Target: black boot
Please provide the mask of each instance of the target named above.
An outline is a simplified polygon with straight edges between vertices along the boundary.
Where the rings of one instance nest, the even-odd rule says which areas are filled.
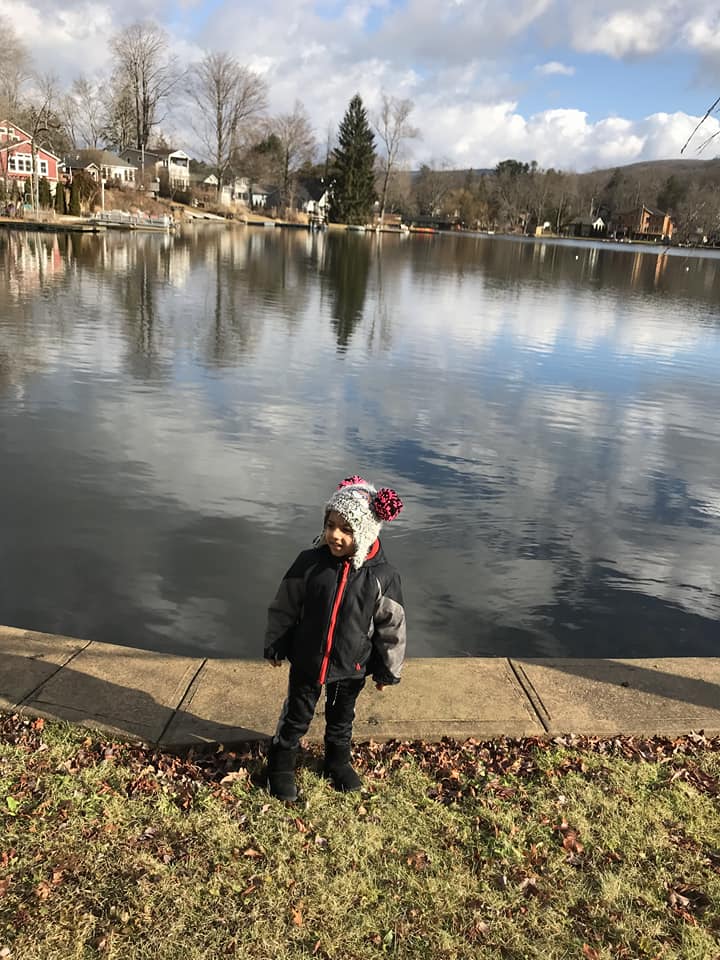
[[[350,744],[340,744],[326,742],[325,747],[324,776],[329,778],[337,790],[343,792],[359,791],[362,786],[362,781],[351,765],[351,751]]]
[[[270,746],[267,769],[268,777],[267,786],[272,796],[285,801],[295,801],[297,797],[297,790],[295,782],[295,769],[297,758],[298,748],[287,748],[273,742]]]

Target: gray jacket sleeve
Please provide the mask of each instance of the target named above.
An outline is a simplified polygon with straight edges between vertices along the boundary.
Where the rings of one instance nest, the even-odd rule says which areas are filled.
[[[399,683],[406,650],[406,620],[400,578],[395,572],[392,578],[384,587],[378,580],[379,592],[373,618],[374,631],[372,636],[373,652],[371,663],[373,680],[377,683],[388,685]]]
[[[288,657],[292,633],[300,617],[303,605],[305,589],[305,578],[296,561],[283,578],[274,599],[269,605],[264,645],[264,659],[282,659]]]

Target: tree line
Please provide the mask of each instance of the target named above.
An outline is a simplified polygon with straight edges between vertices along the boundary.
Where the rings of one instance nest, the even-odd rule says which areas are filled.
[[[321,144],[300,99],[287,114],[268,115],[268,81],[227,52],[209,52],[193,64],[183,66],[171,52],[168,34],[154,22],[137,22],[117,32],[110,40],[111,59],[107,76],[78,75],[65,90],[54,76],[36,74],[29,54],[9,24],[0,22],[5,51],[0,64],[0,113],[30,132],[35,140],[61,156],[79,148],[106,148],[117,153],[128,147],[147,150],[169,146],[165,133],[173,111],[181,110],[193,129],[200,154],[194,169],[216,174],[219,190],[235,175],[276,186],[282,208],[294,207],[299,179],[314,177],[333,185],[333,218],[343,222],[366,222],[373,214],[400,213],[405,220],[441,220],[470,228],[531,233],[539,224],[557,233],[576,217],[601,217],[606,220],[643,203],[672,215],[679,237],[718,236],[720,221],[720,161],[691,161],[645,164],[579,174],[507,158],[490,170],[455,170],[443,159],[427,162],[416,171],[409,168],[411,143],[421,135],[412,122],[413,101],[382,93],[378,110],[369,114],[358,94],[352,98],[336,132],[331,124]]]
[[[359,221],[369,216],[377,193],[383,209],[391,196],[392,177],[403,163],[405,142],[419,135],[408,119],[413,107],[412,102],[383,93],[378,114],[369,117],[358,95],[352,99],[336,137],[329,128],[324,155],[304,106],[298,99],[289,113],[269,116],[267,80],[226,52],[208,52],[196,63],[182,66],[171,52],[168,34],[154,22],[136,22],[117,32],[110,40],[111,58],[108,75],[91,77],[80,73],[66,90],[54,76],[37,74],[27,51],[8,22],[0,23],[5,49],[0,66],[0,112],[30,133],[35,142],[61,156],[81,148],[119,153],[129,147],[149,151],[169,146],[163,128],[180,108],[191,125],[202,156],[195,168],[216,174],[219,194],[229,179],[243,174],[255,182],[271,182],[277,187],[282,207],[292,206],[299,176],[320,176],[335,183],[336,214]]]

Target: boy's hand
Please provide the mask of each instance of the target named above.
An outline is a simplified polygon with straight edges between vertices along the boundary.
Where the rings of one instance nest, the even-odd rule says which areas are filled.
[[[377,690],[382,692],[385,688],[385,685],[381,683],[376,683],[375,685]]]
[[[283,661],[279,659],[274,658],[269,660],[270,664],[274,667],[278,667],[282,666]]]

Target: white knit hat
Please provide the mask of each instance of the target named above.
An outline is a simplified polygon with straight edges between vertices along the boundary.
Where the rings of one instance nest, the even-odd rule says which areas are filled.
[[[377,489],[362,478],[356,475],[343,480],[325,505],[324,521],[330,511],[334,510],[346,520],[352,529],[355,549],[352,559],[353,566],[358,570],[365,561],[369,551],[379,534],[384,521],[390,521],[398,515],[403,505],[401,500],[395,491],[388,488]],[[324,533],[317,541],[324,540]]]

